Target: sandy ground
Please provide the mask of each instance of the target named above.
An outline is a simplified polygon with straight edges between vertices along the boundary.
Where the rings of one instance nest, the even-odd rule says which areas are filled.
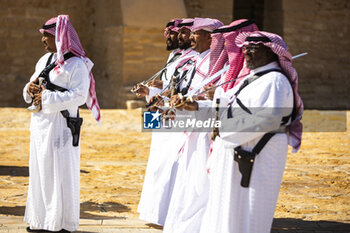
[[[350,223],[350,134],[349,129],[350,112],[340,111],[306,111],[303,120],[306,131],[303,136],[302,149],[296,154],[289,153],[286,169],[275,214],[275,218],[301,219],[305,221],[316,221],[321,220]],[[81,219],[87,219],[104,217],[125,218],[134,218],[138,216],[136,211],[141,192],[148,156],[151,133],[141,132],[141,110],[102,110],[102,126],[98,127],[90,113],[86,109],[81,111],[84,121],[82,131],[81,156]],[[29,129],[30,113],[23,108],[0,108],[0,216],[23,216],[24,212],[28,182]]]

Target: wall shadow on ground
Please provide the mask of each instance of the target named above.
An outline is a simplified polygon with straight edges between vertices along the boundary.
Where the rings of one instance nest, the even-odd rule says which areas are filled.
[[[317,230],[316,232],[342,233],[346,233],[350,232],[350,223],[346,223],[331,221],[308,221],[300,219],[288,218],[275,218],[273,222],[271,233],[298,233],[302,231],[303,232],[313,232]]]
[[[25,177],[29,176],[29,169],[28,167],[12,166],[0,166],[0,176],[25,176]]]
[[[290,218],[276,218],[273,222],[271,233],[286,233],[315,232],[340,233],[350,233],[350,223],[337,222],[333,221],[308,221],[300,219]],[[113,202],[99,203],[89,202],[81,203],[80,214],[80,219],[93,219],[97,220],[106,219],[127,219],[124,217],[108,216],[104,216],[104,213],[113,212],[121,213],[130,211],[130,208],[126,206],[119,203]],[[25,206],[16,206],[12,207],[4,206],[0,206],[0,215],[24,216],[25,210]],[[145,224],[152,228],[161,229],[161,227],[151,224]]]
[[[74,231],[74,233],[98,233],[98,232],[84,231]]]
[[[103,216],[105,212],[107,216],[108,211],[109,212],[120,213],[128,212],[132,209],[122,204],[115,202],[106,202],[102,203],[88,202],[84,202],[80,204],[80,218],[83,219],[125,219],[125,217],[105,216]]]
[[[145,225],[151,228],[156,229],[162,230],[163,228],[163,226],[154,224],[152,223],[149,223],[145,224]]]
[[[105,213],[107,213],[105,215],[110,214],[107,212],[121,213],[130,211],[130,208],[126,206],[116,202],[94,203],[96,202],[84,202],[80,204],[80,218],[83,219],[125,219],[125,217],[107,216],[104,216],[104,212]],[[4,206],[0,206],[0,213],[1,215],[24,216],[25,210],[25,206],[16,206],[12,207]]]
[[[85,231],[74,231],[74,233],[96,233],[98,232]]]
[[[16,206],[12,207],[4,206],[0,206],[0,214],[3,215],[21,216],[24,216],[25,210],[25,206]]]
[[[12,166],[0,166],[0,176],[19,176],[28,177],[29,175],[29,169],[28,167]],[[89,173],[89,172],[84,170],[80,170],[80,173]]]

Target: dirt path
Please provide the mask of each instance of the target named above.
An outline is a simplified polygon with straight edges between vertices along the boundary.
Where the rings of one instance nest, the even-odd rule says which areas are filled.
[[[296,154],[289,153],[286,169],[275,215],[279,219],[300,219],[300,221],[316,221],[323,220],[331,222],[337,222],[350,223],[350,137],[349,126],[350,112],[330,112],[306,111],[303,119],[305,127],[308,132],[304,133],[301,150]],[[102,110],[102,126],[98,127],[87,110],[81,110],[84,121],[82,137],[81,178],[81,219],[94,219],[102,217],[125,218],[137,218],[137,207],[142,187],[150,143],[150,133],[141,132],[141,110]],[[30,115],[24,108],[0,108],[0,216],[23,216],[24,212],[28,182],[29,127]],[[331,132],[309,132],[316,131],[333,131]]]

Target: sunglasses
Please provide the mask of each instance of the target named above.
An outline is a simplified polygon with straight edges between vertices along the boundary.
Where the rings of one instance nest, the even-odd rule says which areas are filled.
[[[244,53],[246,51],[254,52],[261,48],[262,46],[259,44],[250,44],[242,48]]]

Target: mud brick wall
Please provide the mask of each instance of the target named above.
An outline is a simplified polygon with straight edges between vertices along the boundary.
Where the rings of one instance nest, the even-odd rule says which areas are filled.
[[[92,40],[88,36],[90,28],[80,16],[89,16],[93,9],[86,7],[88,1],[84,0],[70,1],[66,0],[60,1],[60,3],[49,1],[31,0],[27,1],[21,0],[2,0],[0,3],[0,68],[1,72],[0,83],[1,92],[0,97],[0,106],[25,106],[21,93],[24,86],[34,71],[35,64],[42,55],[46,53],[41,42],[41,35],[38,30],[46,20],[60,13],[66,13],[71,15],[71,20],[79,34],[83,45],[88,52]]]
[[[232,0],[226,0],[213,1],[193,0],[189,1],[175,0],[170,1],[166,0],[161,1],[153,0],[149,0],[147,4],[137,1],[132,4],[122,0],[124,30],[123,28],[123,43],[124,47],[123,66],[123,79],[125,84],[129,85],[139,81],[144,80],[151,76],[163,67],[170,52],[166,50],[166,40],[163,35],[164,27],[171,18],[194,17],[206,17],[217,18],[225,23],[231,22],[232,18]],[[143,14],[144,18],[139,19],[139,14]],[[141,13],[136,9],[142,9]]]
[[[173,18],[179,18],[186,17],[186,10],[182,0],[150,0],[146,1],[138,0],[121,0],[122,11],[123,15],[123,36],[122,40],[123,48],[123,54],[120,55],[123,62],[122,73],[121,78],[123,81],[125,88],[123,93],[126,100],[133,100],[137,99],[135,95],[130,92],[131,87],[137,83],[147,79],[161,69],[165,64],[170,51],[166,51],[166,39],[163,35],[165,25]],[[137,103],[134,107],[139,107],[141,103]],[[131,106],[129,101],[128,107]],[[125,105],[117,107],[125,107]]]
[[[93,10],[92,15],[88,16],[92,23],[93,32],[87,36],[92,39],[91,52],[91,56],[92,60],[95,64],[94,73],[96,84],[96,89],[99,102],[101,108],[109,108],[124,107],[125,103],[124,90],[124,85],[122,77],[123,73],[123,24],[121,2],[118,0],[95,0],[89,1],[90,6]]]
[[[97,93],[101,107],[110,107],[123,106],[125,102],[121,94],[123,89],[122,76],[122,37],[122,23],[120,1],[116,0],[67,0],[53,1],[31,0],[1,0],[0,5],[0,86],[2,90],[0,93],[0,106],[27,106],[24,102],[22,96],[22,89],[27,82],[34,71],[35,65],[39,58],[46,53],[41,42],[41,35],[38,30],[47,19],[62,14],[68,14],[73,25],[77,31],[84,49],[88,56],[95,64],[93,71],[95,76]]]
[[[274,0],[270,1],[265,1],[265,20],[264,22],[265,30],[280,32],[288,45],[292,54],[295,55],[304,52],[309,52],[307,56],[294,60],[293,65],[297,69],[299,76],[299,91],[304,101],[305,107],[309,109],[350,109],[350,96],[349,92],[350,82],[350,39],[350,2],[347,0],[284,0],[280,1]],[[266,2],[270,2],[267,6]]]
[[[217,18],[227,25],[234,17],[233,13],[240,10],[234,8],[238,0],[158,0],[64,0],[56,1],[28,0],[0,0],[0,106],[26,106],[22,97],[22,88],[29,79],[39,58],[45,53],[38,30],[48,18],[62,14],[69,14],[73,25],[77,31],[83,46],[87,54],[95,64],[93,71],[96,81],[97,94],[102,108],[124,108],[126,95],[124,87],[145,79],[159,70],[164,64],[169,53],[165,49],[164,26],[169,19],[176,17],[206,17]],[[293,63],[299,74],[299,90],[307,109],[348,109],[350,105],[348,88],[350,83],[349,61],[350,49],[349,30],[350,4],[349,0],[258,0],[260,8],[263,1],[263,30],[274,32],[284,37],[293,55],[303,52],[309,52],[307,56],[297,59]]]
[[[225,24],[228,24],[232,22],[233,16],[233,11],[234,1],[230,0],[184,0],[188,17],[202,17],[215,18],[221,21]]]
[[[123,33],[124,31],[123,43],[124,47],[123,66],[123,78],[125,81],[125,83],[131,85],[143,80],[147,79],[162,68],[164,66],[169,53],[166,49],[165,37],[163,35],[163,28],[144,28],[132,26],[124,26]],[[168,22],[164,22],[165,25]]]

